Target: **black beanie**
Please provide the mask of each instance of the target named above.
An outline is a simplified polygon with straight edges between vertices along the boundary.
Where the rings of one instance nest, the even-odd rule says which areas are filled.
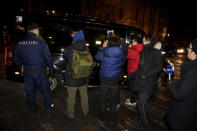
[[[29,23],[27,27],[27,31],[29,31],[35,29],[39,29],[39,27],[37,23],[32,23],[34,22],[30,23]]]
[[[197,53],[197,38],[196,38],[192,40],[192,48],[196,55]]]

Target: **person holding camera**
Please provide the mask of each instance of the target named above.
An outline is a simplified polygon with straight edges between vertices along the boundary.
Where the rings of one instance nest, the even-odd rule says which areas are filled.
[[[166,113],[164,117],[167,123],[167,125],[171,131],[196,131],[197,129],[197,39],[193,39],[187,49],[187,53],[188,61],[181,65],[181,72],[180,81],[176,84],[171,80],[168,81],[168,85],[167,87],[168,91],[172,94],[173,98],[172,102],[170,104]]]
[[[129,106],[131,105],[132,106],[136,106],[137,94],[137,93],[133,91],[135,76],[137,74],[135,74],[138,67],[139,62],[140,58],[140,52],[141,52],[143,48],[143,44],[139,44],[141,43],[141,38],[137,36],[133,36],[135,37],[133,38],[131,44],[129,45],[128,54],[126,57],[126,58],[128,61],[127,69],[129,82],[129,86],[128,86],[130,91],[130,95],[131,95],[129,99],[126,99],[125,104]]]
[[[100,76],[100,116],[98,119],[99,122],[103,123],[109,120],[109,122],[113,124],[115,122],[116,112],[117,98],[119,86],[119,82],[121,78],[121,71],[123,62],[125,58],[125,54],[123,50],[120,47],[120,39],[118,36],[114,35],[112,35],[105,41],[104,42],[103,46],[99,48],[99,52],[96,55],[96,59],[100,61],[101,61]],[[107,97],[109,93],[110,95],[110,110],[109,117],[107,116],[108,114],[106,110],[107,104]]]

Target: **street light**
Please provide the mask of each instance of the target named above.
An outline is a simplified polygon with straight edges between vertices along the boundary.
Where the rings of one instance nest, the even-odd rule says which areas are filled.
[[[53,16],[56,12],[55,10],[52,10],[52,11]]]

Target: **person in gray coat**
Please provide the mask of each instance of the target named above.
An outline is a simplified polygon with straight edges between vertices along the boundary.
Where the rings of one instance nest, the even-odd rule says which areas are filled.
[[[187,53],[188,61],[182,65],[181,66],[181,74],[180,81],[176,84],[171,80],[168,81],[168,85],[167,88],[172,95],[173,99],[169,106],[167,111],[164,117],[170,130],[175,131],[197,131],[197,39],[192,40],[192,41],[187,49]]]

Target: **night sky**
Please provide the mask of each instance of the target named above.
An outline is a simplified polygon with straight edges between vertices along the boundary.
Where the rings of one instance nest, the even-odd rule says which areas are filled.
[[[168,5],[169,13],[169,31],[173,32],[174,34],[175,35],[184,36],[188,35],[192,37],[193,37],[197,36],[197,22],[196,17],[197,17],[196,13],[197,11],[197,7],[194,1],[190,0],[169,0],[169,7]],[[54,8],[58,8],[60,11],[76,13],[76,14],[80,14],[81,6],[81,0],[65,0],[63,3],[63,0],[32,0],[32,6],[34,7],[38,7],[38,6],[43,4],[46,5],[53,5]],[[19,0],[16,2],[14,4],[12,0],[7,0],[5,1],[0,1],[2,2],[1,7],[2,5],[1,11],[1,15],[7,15],[11,13],[16,12],[15,10],[19,7],[26,9],[27,7],[27,0]],[[66,4],[64,3],[67,2]]]
[[[179,35],[179,37],[187,36],[191,38],[196,37],[197,37],[197,14],[196,16],[197,8],[196,3],[193,1],[187,0],[181,1],[175,0],[176,1],[171,0],[174,1],[170,3],[169,6],[169,19],[170,17],[169,25],[169,29],[173,31],[176,34],[174,35]]]

